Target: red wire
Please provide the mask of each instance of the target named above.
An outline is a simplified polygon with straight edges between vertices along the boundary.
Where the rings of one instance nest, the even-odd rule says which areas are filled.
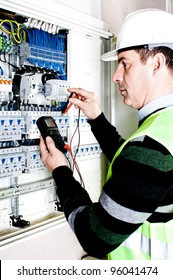
[[[73,154],[71,148],[68,144],[65,144],[64,148],[69,152],[73,161],[73,163],[77,171],[81,181],[81,185],[82,183],[84,186],[84,182],[78,165],[74,157],[73,158]]]
[[[71,156],[73,162],[73,166],[72,170],[74,173],[74,165],[76,169],[80,178],[81,182],[81,185],[82,183],[84,187],[85,187],[83,179],[78,165],[76,161],[74,155],[73,157],[72,148],[72,141],[76,132],[78,128],[78,124],[79,125],[78,123],[73,134],[70,141],[70,145],[67,144],[64,146],[67,151],[68,151]],[[67,107],[63,113],[64,114],[66,114],[73,104],[71,102]],[[70,97],[69,98],[75,94],[75,97],[78,98],[79,98],[79,95],[75,93],[71,93]]]
[[[70,103],[62,114],[66,114],[73,104],[71,103]]]
[[[77,98],[78,100],[79,96],[77,93],[73,92],[72,92],[69,97],[67,101],[67,105],[69,103],[69,99],[72,97],[73,97]],[[66,114],[73,104],[71,103],[70,103],[62,114]],[[76,96],[74,96],[74,95],[75,95]]]

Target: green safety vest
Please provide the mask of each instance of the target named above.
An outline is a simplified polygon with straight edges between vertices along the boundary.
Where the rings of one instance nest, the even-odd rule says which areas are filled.
[[[116,249],[110,253],[109,252],[108,258],[114,260],[141,260],[143,259],[148,260],[173,259],[173,220],[165,223],[150,223],[146,221],[126,240]],[[144,136],[148,136],[153,139],[165,146],[169,152],[173,155],[173,107],[171,106],[155,113],[148,117],[144,122],[131,137],[126,140],[121,146],[116,153],[110,165],[107,176],[107,181],[112,175],[112,165],[114,161],[118,156],[121,152],[126,144],[133,139],[138,138]],[[170,211],[173,212],[173,205]]]

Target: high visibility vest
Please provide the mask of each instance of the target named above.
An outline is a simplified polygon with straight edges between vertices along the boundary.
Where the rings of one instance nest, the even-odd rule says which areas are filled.
[[[164,223],[150,223],[146,221],[133,233],[116,249],[110,253],[107,258],[115,260],[156,260],[173,259],[173,219],[168,222]],[[112,175],[112,165],[114,161],[118,156],[121,152],[126,144],[133,139],[138,139],[143,136],[148,136],[156,141],[160,143],[173,155],[173,107],[171,106],[155,113],[148,117],[144,122],[131,137],[126,140],[121,146],[116,153],[110,165],[107,176],[107,181]],[[159,207],[157,211],[162,211],[164,207]],[[173,204],[170,208],[170,212],[173,212]]]

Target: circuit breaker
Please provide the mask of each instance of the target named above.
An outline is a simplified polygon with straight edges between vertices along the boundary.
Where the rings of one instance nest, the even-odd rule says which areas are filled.
[[[63,212],[58,207],[58,198],[56,194],[56,187],[51,175],[43,163],[40,156],[39,145],[40,134],[36,124],[37,119],[42,116],[51,116],[55,119],[61,135],[66,143],[70,144],[72,153],[74,155],[80,169],[85,187],[94,202],[98,199],[103,182],[102,165],[102,152],[99,145],[91,132],[86,116],[81,114],[73,107],[65,114],[61,113],[66,105],[69,96],[68,88],[72,86],[79,86],[96,92],[101,102],[100,85],[100,61],[101,39],[93,37],[80,33],[36,19],[20,15],[20,23],[15,13],[0,9],[0,18],[1,22],[0,33],[0,53],[1,57],[0,64],[0,184],[0,238],[4,239],[14,232],[19,233],[21,228],[30,228],[43,220],[49,220],[53,217],[63,217]],[[75,167],[73,171],[76,179],[80,181],[80,177]],[[73,166],[71,155],[67,152],[66,156]],[[83,45],[76,50],[76,41]]]

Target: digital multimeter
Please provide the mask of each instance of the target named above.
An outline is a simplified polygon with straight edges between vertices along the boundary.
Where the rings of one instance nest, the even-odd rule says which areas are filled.
[[[41,134],[46,144],[46,142],[45,140],[47,136],[50,136],[53,140],[55,144],[55,145],[61,152],[66,153],[65,144],[63,139],[59,132],[57,125],[54,119],[50,116],[43,116],[39,118],[38,118],[36,122],[36,123]]]

